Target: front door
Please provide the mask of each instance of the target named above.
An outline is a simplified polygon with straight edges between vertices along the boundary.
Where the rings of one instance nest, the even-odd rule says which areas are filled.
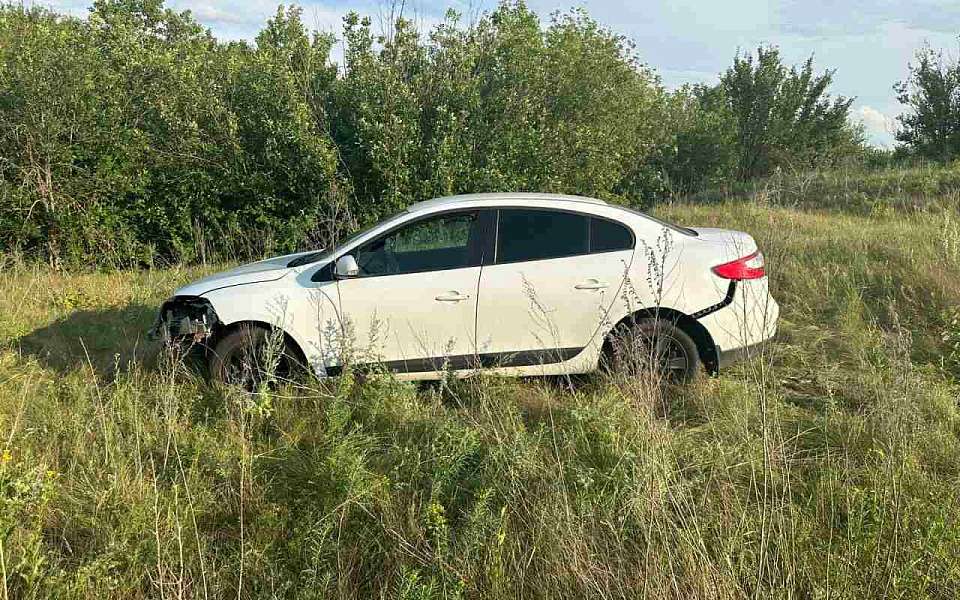
[[[358,276],[337,281],[337,287],[342,333],[339,346],[342,354],[357,363],[383,363],[387,368],[400,372],[419,372],[439,370],[447,366],[458,367],[475,355],[475,331],[480,265],[480,233],[478,211],[459,211],[426,217],[404,225],[352,251],[360,269]]]

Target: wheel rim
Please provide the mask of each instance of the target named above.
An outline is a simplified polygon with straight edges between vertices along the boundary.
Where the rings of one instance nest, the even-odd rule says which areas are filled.
[[[655,363],[660,374],[669,382],[678,382],[685,379],[689,366],[689,357],[686,350],[681,343],[672,336],[661,334],[655,340]]]
[[[661,331],[646,333],[641,333],[617,353],[621,355],[618,361],[621,365],[638,374],[644,374],[651,375],[665,383],[681,383],[687,379],[691,358],[683,344],[674,337]]]
[[[246,344],[242,345],[224,357],[222,371],[222,381],[228,385],[238,387],[248,392],[257,392],[264,382],[273,387],[278,382],[289,378],[292,370],[289,360],[281,351],[278,356],[271,358],[272,354],[266,340],[251,340]]]
[[[254,348],[240,348],[229,355],[224,365],[224,382],[232,386],[236,386],[247,391],[251,392],[256,390],[262,378],[261,371],[257,365],[257,354]]]

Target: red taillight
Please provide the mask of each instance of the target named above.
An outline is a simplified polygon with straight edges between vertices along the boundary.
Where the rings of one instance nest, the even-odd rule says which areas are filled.
[[[717,275],[726,279],[737,280],[745,280],[761,278],[765,276],[764,258],[761,252],[757,251],[749,255],[730,262],[713,267],[713,272]]]

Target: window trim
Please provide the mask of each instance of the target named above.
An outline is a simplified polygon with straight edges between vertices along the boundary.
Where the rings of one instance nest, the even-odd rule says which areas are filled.
[[[492,213],[490,228],[487,233],[490,237],[486,244],[487,252],[484,253],[482,266],[488,266],[514,264],[527,262],[531,263],[548,260],[558,260],[586,256],[612,253],[613,252],[634,251],[637,243],[637,237],[632,227],[622,221],[612,218],[591,213],[562,208],[516,205],[504,205],[487,208],[486,212]],[[500,229],[500,214],[501,210],[522,210],[564,213],[584,217],[586,222],[587,252],[560,256],[499,262],[497,254]],[[591,251],[591,219],[604,220],[620,226],[626,228],[630,235],[631,241],[630,247],[618,250]]]
[[[459,208],[449,210],[430,213],[403,221],[373,237],[336,255],[331,261],[316,271],[311,278],[312,282],[331,281],[323,278],[323,272],[328,267],[333,281],[348,281],[352,280],[399,276],[431,272],[440,272],[481,266],[485,233],[482,223],[483,208]],[[476,214],[471,230],[471,236],[468,240],[467,251],[467,264],[463,266],[422,269],[397,273],[388,273],[372,275],[358,275],[354,277],[339,279],[332,273],[332,267],[342,256],[354,254],[357,249],[377,242],[405,227],[415,225],[421,222],[438,218],[460,215]]]

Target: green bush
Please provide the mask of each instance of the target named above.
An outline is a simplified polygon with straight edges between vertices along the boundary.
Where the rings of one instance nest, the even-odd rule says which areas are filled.
[[[97,0],[85,19],[60,16],[39,7],[0,6],[0,248],[68,265],[141,265],[157,261],[205,261],[217,256],[246,257],[313,246],[428,197],[464,192],[539,191],[578,193],[646,207],[663,197],[727,182],[783,164],[817,165],[837,153],[861,151],[837,130],[845,126],[847,103],[822,99],[830,76],[813,77],[810,64],[788,71],[773,49],[762,52],[759,68],[779,75],[767,91],[776,113],[743,120],[742,85],[665,91],[653,69],[642,63],[630,41],[605,29],[581,10],[555,16],[546,25],[522,3],[504,3],[467,26],[454,11],[425,36],[401,19],[378,36],[367,19],[351,13],[343,22],[344,63],[331,64],[332,37],[307,31],[298,8],[280,8],[253,42],[218,42],[188,14],[164,8],[160,0]],[[764,169],[743,168],[745,123],[763,148],[775,148],[778,154],[763,157]],[[756,84],[749,59],[736,61]],[[816,109],[811,117],[799,108],[808,104]]]

